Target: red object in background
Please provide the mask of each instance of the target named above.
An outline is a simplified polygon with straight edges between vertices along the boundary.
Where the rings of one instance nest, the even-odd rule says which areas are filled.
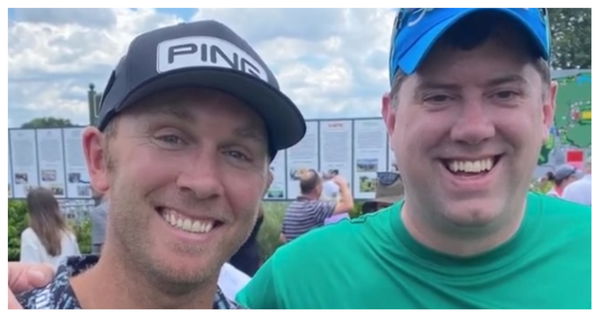
[[[568,150],[566,154],[566,162],[570,164],[571,164],[580,169],[583,167],[584,156],[584,152],[581,150]]]

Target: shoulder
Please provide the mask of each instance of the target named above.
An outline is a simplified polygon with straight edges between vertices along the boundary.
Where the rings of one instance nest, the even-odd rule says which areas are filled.
[[[21,233],[21,238],[22,240],[31,241],[37,240],[37,236],[33,230],[32,228],[28,227]]]
[[[328,253],[333,250],[345,250],[354,243],[372,238],[376,235],[387,233],[386,229],[389,225],[390,213],[398,212],[398,207],[391,207],[375,213],[371,213],[352,219],[345,219],[333,224],[321,227],[313,230],[284,245],[277,250],[275,255],[283,261],[299,258],[305,259],[309,255],[319,254],[319,258],[336,257]]]
[[[54,278],[51,283],[43,287],[16,296],[18,300],[25,309],[75,309],[80,308],[79,304],[73,291],[70,286],[69,280],[70,276],[68,269],[64,266],[60,266],[55,277]]]
[[[97,255],[87,255],[85,256],[75,256],[67,258],[66,262],[58,267],[56,274],[51,283],[41,288],[36,289],[17,295],[17,299],[25,309],[77,309],[81,308],[79,303],[69,281],[72,276],[75,276],[96,264],[98,257]]]
[[[545,219],[560,222],[591,224],[591,207],[563,199],[564,198],[552,197],[535,193],[530,193],[528,196],[528,212],[535,213],[538,211],[543,214]]]
[[[530,192],[528,195],[528,200],[535,204],[534,206],[538,204],[545,210],[549,210],[553,211],[566,213],[574,211],[584,213],[591,213],[591,207],[584,205],[565,200],[559,197],[553,197],[537,193]]]

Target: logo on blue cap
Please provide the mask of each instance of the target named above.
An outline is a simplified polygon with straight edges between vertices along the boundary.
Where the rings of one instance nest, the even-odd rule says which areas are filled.
[[[485,10],[499,12],[510,16],[527,30],[543,58],[548,59],[550,55],[550,35],[546,9],[530,8],[531,9],[515,8],[449,8],[437,9],[414,8],[399,10],[394,23],[394,29],[392,33],[389,63],[390,83],[399,70],[408,75],[413,74],[434,45],[447,29],[454,25],[468,15],[475,12]]]

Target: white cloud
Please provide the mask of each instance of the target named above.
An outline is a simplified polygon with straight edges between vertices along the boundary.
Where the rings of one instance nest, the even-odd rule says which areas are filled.
[[[214,19],[225,23],[251,44],[274,72],[283,91],[293,99],[307,118],[379,116],[380,95],[388,88],[387,69],[387,56],[393,13],[390,9],[201,9],[189,20]],[[88,9],[17,9],[9,26],[8,34],[9,46],[9,124],[15,127],[40,115],[67,118],[78,124],[87,124],[87,91],[89,83],[94,83],[97,91],[102,91],[110,73],[135,35],[159,27],[183,22],[182,18],[150,9],[110,9],[106,10]]]
[[[308,24],[306,20],[295,18],[287,19],[282,32],[271,38],[267,38],[250,43],[273,70],[283,91],[289,95],[296,103],[306,118],[379,116],[380,97],[388,88],[387,62],[389,41],[394,13],[387,9],[340,9],[327,11],[329,15],[327,20],[310,20],[310,28],[321,30],[317,37],[309,32],[293,33],[288,29],[301,29]],[[256,32],[257,26],[252,22],[250,26],[240,25],[240,34]],[[269,11],[270,16],[280,16],[280,13]],[[228,15],[223,15],[222,20],[230,19]],[[238,24],[245,18],[238,16]],[[281,8],[278,12],[289,12]]]
[[[83,125],[88,123],[87,91],[89,83],[94,83],[98,91],[102,91],[111,71],[124,53],[130,41],[138,34],[157,27],[175,24],[183,21],[176,16],[159,13],[152,9],[143,9],[137,10],[121,9],[16,9],[13,20],[9,25],[8,36],[9,114],[9,123],[13,126],[19,126],[23,123],[40,116],[55,116],[69,119],[75,123]]]

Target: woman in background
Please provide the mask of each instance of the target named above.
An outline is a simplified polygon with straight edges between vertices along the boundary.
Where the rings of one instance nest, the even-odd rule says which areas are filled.
[[[27,263],[47,263],[51,265],[56,269],[61,262],[69,256],[80,255],[79,249],[75,235],[71,232],[66,224],[60,211],[58,203],[53,194],[50,190],[43,188],[36,188],[29,191],[27,197],[27,202],[29,217],[29,227],[22,232],[21,237],[20,260]]]

